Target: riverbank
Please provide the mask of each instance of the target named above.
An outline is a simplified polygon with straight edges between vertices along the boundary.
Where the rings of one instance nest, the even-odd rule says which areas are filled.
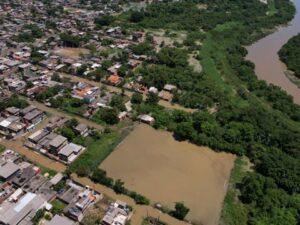
[[[296,8],[296,14],[291,22],[287,25],[281,26],[273,33],[259,40],[253,44],[247,47],[248,53],[245,59],[249,60],[255,64],[255,72],[259,79],[265,80],[268,83],[274,84],[280,87],[293,97],[295,103],[300,104],[300,90],[296,84],[294,83],[285,75],[286,67],[281,61],[277,53],[281,48],[290,38],[294,36],[300,32],[300,0],[295,0],[294,4]]]

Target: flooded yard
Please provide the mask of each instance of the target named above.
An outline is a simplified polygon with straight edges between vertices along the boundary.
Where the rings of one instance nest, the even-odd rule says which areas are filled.
[[[178,142],[174,140],[171,133],[163,131],[158,131],[147,125],[139,124],[135,129],[115,151],[102,163],[101,168],[107,171],[108,175],[116,179],[120,178],[124,181],[127,188],[138,192],[149,198],[154,202],[160,202],[170,208],[174,208],[174,203],[178,201],[182,201],[191,209],[186,219],[205,225],[214,225],[218,224],[223,200],[226,193],[227,185],[231,170],[233,166],[235,157],[233,155],[224,153],[217,153],[205,147],[201,147],[185,142]]]
[[[85,48],[69,48],[65,47],[67,48],[59,48],[54,50],[54,53],[59,55],[65,57],[76,59],[80,58],[80,55],[83,54],[88,54],[89,52],[89,50]]]

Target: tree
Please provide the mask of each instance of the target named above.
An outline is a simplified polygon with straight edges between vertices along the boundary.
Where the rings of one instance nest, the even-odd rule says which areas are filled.
[[[103,26],[108,26],[113,22],[114,18],[111,16],[102,16],[100,17],[95,19],[95,24],[100,28]]]
[[[82,65],[78,68],[76,72],[78,74],[76,75],[82,76],[87,69],[88,68],[87,65],[84,64]]]
[[[142,94],[138,93],[133,93],[132,97],[131,98],[131,103],[136,104],[141,104],[143,102],[143,98]]]
[[[187,122],[184,122],[177,124],[176,129],[174,131],[174,135],[175,135],[177,139],[182,140],[184,140],[192,138],[193,132],[194,134],[194,130],[192,124],[193,123]]]
[[[115,185],[114,183],[113,190],[118,194],[123,194],[127,191],[126,190],[124,186],[124,182],[119,179],[117,181],[116,179]]]
[[[159,98],[157,94],[152,92],[149,92],[146,100],[146,103],[151,105],[155,105],[159,102]]]
[[[175,210],[171,213],[174,217],[180,220],[184,220],[184,219],[190,210],[181,202],[176,202],[175,206]]]
[[[107,177],[106,171],[105,171],[101,169],[97,168],[93,173],[93,174],[91,178],[93,181],[104,185],[108,187],[112,187],[113,185],[113,180],[111,178]]]
[[[72,141],[76,136],[72,129],[68,127],[62,127],[64,128],[60,128],[60,132],[62,136],[66,137],[69,141]]]
[[[61,79],[59,74],[57,73],[53,73],[53,76],[52,74],[51,79],[52,81],[61,82]]]
[[[131,15],[130,16],[129,21],[132,22],[137,23],[142,21],[144,17],[144,13],[139,11],[132,11]]]
[[[113,95],[112,99],[111,100],[110,105],[111,107],[115,107],[117,109],[121,111],[125,111],[126,109],[125,105],[124,104],[122,96],[118,95]]]
[[[68,120],[68,126],[71,128],[75,128],[79,123],[79,122],[76,118],[72,118],[69,122]]]
[[[116,109],[110,108],[103,108],[98,111],[93,118],[97,120],[98,119],[105,122],[105,123],[110,124],[115,124],[119,122],[118,115],[118,113]]]

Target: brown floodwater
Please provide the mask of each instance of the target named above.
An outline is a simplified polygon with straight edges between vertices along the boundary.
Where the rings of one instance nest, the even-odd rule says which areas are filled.
[[[175,140],[170,132],[156,130],[149,126],[144,124],[140,124],[135,129],[101,165],[102,169],[106,170],[109,176],[114,178],[123,180],[127,188],[138,192],[148,197],[154,202],[159,202],[173,209],[175,202],[182,201],[191,209],[186,219],[205,225],[217,225],[219,221],[222,205],[227,189],[228,180],[234,163],[235,155],[224,153],[218,153],[206,147],[200,147],[187,142],[179,142]]]
[[[294,0],[297,12],[293,20],[286,26],[279,27],[275,32],[258,41],[252,45],[247,47],[248,54],[245,58],[251,61],[255,64],[255,71],[259,79],[262,79],[268,82],[279,86],[294,98],[295,103],[300,104],[300,89],[293,83],[288,79],[284,73],[287,69],[285,65],[281,62],[277,53],[286,42],[292,37],[296,35],[300,32],[300,0]]]

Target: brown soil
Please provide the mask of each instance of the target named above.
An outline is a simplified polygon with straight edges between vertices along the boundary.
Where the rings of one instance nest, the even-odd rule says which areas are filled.
[[[89,50],[84,48],[61,48],[54,50],[54,53],[59,55],[65,57],[76,59],[80,58],[80,54],[88,54],[89,52]]]
[[[100,167],[108,172],[108,175],[116,179],[120,178],[124,181],[127,188],[143,194],[154,201],[159,202],[173,209],[175,201],[183,201],[191,210],[187,217],[189,220],[206,225],[213,225],[218,224],[223,201],[227,188],[227,184],[234,161],[235,157],[233,155],[224,153],[217,153],[205,147],[199,147],[187,142],[178,142],[173,139],[171,133],[163,131],[157,131],[147,125],[141,124],[133,131],[117,149],[103,163]]]

